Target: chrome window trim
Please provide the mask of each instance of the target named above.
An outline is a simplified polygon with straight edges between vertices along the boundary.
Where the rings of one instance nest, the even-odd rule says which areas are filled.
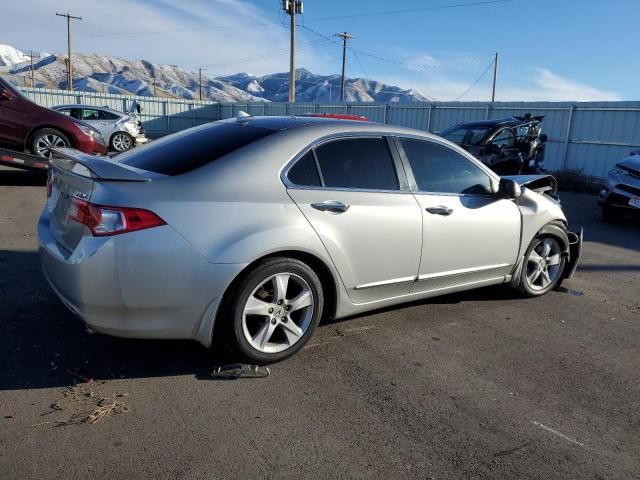
[[[343,132],[330,134],[320,138],[307,145],[283,166],[280,173],[280,178],[287,189],[314,190],[346,192],[379,193],[389,193],[412,194],[411,190],[403,186],[394,155],[386,138],[392,135],[388,132],[373,131],[371,132]],[[352,139],[355,138],[377,138],[386,142],[389,153],[396,175],[396,179],[398,183],[398,189],[393,190],[353,188],[341,187],[313,186],[297,185],[290,181],[287,176],[289,171],[298,160],[311,150],[316,160],[315,148],[332,141],[344,139]],[[321,171],[317,162],[318,174],[321,175]],[[321,182],[324,183],[323,176]]]

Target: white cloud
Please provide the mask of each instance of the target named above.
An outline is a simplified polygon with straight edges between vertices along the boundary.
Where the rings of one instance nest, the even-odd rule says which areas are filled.
[[[250,3],[236,0],[181,0],[177,2],[165,0],[65,0],[62,4],[44,0],[21,0],[3,5],[0,20],[1,41],[22,50],[43,50],[66,53],[66,27],[64,19],[54,16],[57,10],[83,17],[83,21],[73,21],[73,51],[85,53],[101,53],[116,56],[130,60],[145,59],[155,63],[175,64],[190,68],[213,64],[206,72],[210,76],[247,71],[258,74],[288,71],[288,29],[279,24],[258,25],[274,21],[272,14]],[[306,38],[302,32],[300,38],[301,47],[298,64],[312,68],[327,61],[326,56],[304,47],[303,43],[316,38]],[[274,4],[270,2],[265,7],[274,8]],[[146,34],[142,32],[163,32]],[[250,61],[243,61],[251,55]]]
[[[507,74],[498,76],[496,101],[615,101],[624,99],[619,93],[600,89],[589,85],[571,80],[547,69],[534,67],[526,69],[523,73],[515,75]],[[424,72],[418,77],[414,74],[403,76],[385,77],[384,81],[407,87],[413,87],[428,97],[432,97],[440,101],[448,101],[455,100],[469,88],[481,72],[465,69],[453,73],[437,72]],[[459,101],[488,101],[491,97],[492,72],[490,70],[485,76],[472,90],[462,97]]]

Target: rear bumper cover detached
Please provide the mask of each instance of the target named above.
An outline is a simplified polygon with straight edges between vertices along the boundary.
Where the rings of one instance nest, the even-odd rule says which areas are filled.
[[[563,277],[569,279],[575,274],[581,254],[583,242],[583,228],[580,226],[577,232],[572,232],[568,231],[567,234],[569,241],[569,258],[565,266]]]

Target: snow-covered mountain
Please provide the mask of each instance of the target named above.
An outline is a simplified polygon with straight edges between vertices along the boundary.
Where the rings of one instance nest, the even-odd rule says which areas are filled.
[[[424,102],[430,100],[417,91],[412,89],[407,90],[392,86],[373,80],[361,78],[347,78],[345,82],[345,102],[369,102],[402,103]],[[280,102],[288,102],[289,78],[289,72],[284,72],[257,77],[244,73],[221,77],[218,79],[254,95],[271,101]],[[317,103],[336,102],[340,101],[341,75],[336,75],[323,76],[314,74],[304,68],[296,69],[296,101]]]
[[[85,91],[194,99],[199,99],[199,83],[198,74],[178,66],[153,64],[145,60],[131,61],[115,57],[96,54],[74,54],[73,60],[74,76],[74,89]],[[289,88],[288,73],[284,72],[256,77],[246,73],[214,78],[203,77],[203,99],[225,102],[287,101]],[[345,83],[345,100],[351,102],[369,102],[408,103],[429,100],[413,89],[405,90],[373,80],[358,78],[348,78]],[[305,69],[298,69],[296,73],[296,101],[319,103],[340,101],[340,75],[323,76],[314,74]],[[37,87],[66,89],[67,85],[65,57],[61,55],[51,55],[42,52],[34,61],[34,80]],[[0,72],[18,85],[30,85],[30,71],[29,56],[9,45],[0,45]]]

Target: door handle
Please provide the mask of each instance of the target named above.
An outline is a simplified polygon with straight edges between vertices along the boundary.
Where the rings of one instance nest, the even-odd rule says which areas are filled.
[[[439,205],[440,206],[428,207],[426,209],[427,212],[433,214],[447,216],[451,215],[453,213],[453,209],[451,209],[445,206]]]
[[[349,209],[349,205],[343,203],[338,201],[333,200],[329,200],[323,202],[310,204],[312,208],[322,211],[326,211],[334,213],[344,213]]]

